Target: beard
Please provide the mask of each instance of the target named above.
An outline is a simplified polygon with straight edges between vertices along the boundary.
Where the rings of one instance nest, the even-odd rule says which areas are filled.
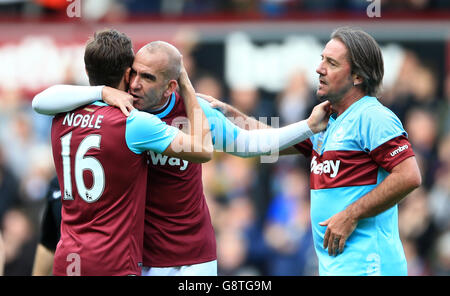
[[[322,95],[316,94],[317,99],[321,102],[323,102],[327,100],[332,104],[334,104],[340,101],[343,97],[353,86],[353,82],[351,79],[351,75],[348,81],[349,82],[339,89],[335,91],[330,91],[327,93]]]
[[[150,111],[154,110],[155,109],[160,105],[164,98],[163,97],[164,90],[162,88],[161,90],[155,89],[151,89],[145,94],[143,98],[145,103],[144,102],[144,107],[143,109]]]

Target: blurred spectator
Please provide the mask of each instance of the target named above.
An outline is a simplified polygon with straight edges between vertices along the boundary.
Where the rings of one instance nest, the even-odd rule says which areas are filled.
[[[183,4],[182,11],[178,11],[178,14],[182,12],[189,15],[195,14],[198,15],[206,15],[223,11],[224,6],[223,6],[226,1],[204,0],[187,0],[183,1],[169,0],[163,0],[163,9],[166,8],[166,12],[177,4],[174,2],[184,2]]]
[[[232,105],[242,112],[249,115],[257,117],[262,116],[267,116],[268,113],[270,113],[270,109],[263,105],[263,101],[257,88],[236,88],[238,87],[230,89],[230,104]]]
[[[301,8],[307,11],[334,11],[340,8],[341,7],[340,2],[342,1],[338,0],[301,0]]]
[[[3,276],[4,274],[5,254],[5,248],[3,238],[1,231],[0,232],[0,276]]]
[[[442,100],[441,105],[438,109],[439,119],[439,129],[440,127],[439,133],[441,136],[445,136],[450,130],[450,73],[448,73],[445,78],[443,84],[444,99]]]
[[[278,193],[274,196],[269,207],[264,228],[264,238],[267,245],[269,246],[270,252],[267,257],[267,266],[266,271],[268,275],[282,276],[314,275],[310,269],[310,256],[314,253],[309,212],[309,181],[307,173],[294,168],[277,176],[275,181],[279,183]]]
[[[430,191],[429,203],[428,203],[435,225],[442,231],[450,229],[450,174],[450,130],[447,135],[442,139],[438,147],[438,152],[439,166],[434,175],[434,183]]]
[[[281,124],[282,126],[286,125],[305,119],[308,115],[311,93],[308,83],[307,78],[305,73],[297,71],[292,74],[287,85],[283,91],[278,98],[278,108],[280,115]]]
[[[407,259],[408,276],[423,276],[430,275],[429,269],[427,265],[427,261],[423,257],[419,255],[417,248],[417,244],[414,240],[410,239],[402,239],[403,248],[405,253],[406,261]]]
[[[197,68],[196,61],[193,54],[197,47],[198,46],[199,38],[198,34],[195,31],[188,27],[181,27],[176,33],[171,43],[178,48],[180,52],[183,56],[183,63],[188,74],[190,78],[194,81],[197,75]]]
[[[406,259],[416,260],[416,263],[427,258],[430,254],[431,246],[436,234],[436,228],[433,222],[428,205],[428,193],[424,188],[420,187],[408,195],[400,205],[399,208],[399,224],[400,236],[403,241],[408,241],[415,245],[409,247],[411,258]],[[417,260],[415,253],[421,258]]]
[[[123,0],[122,2],[126,7],[128,12],[132,15],[136,15],[138,16],[142,14],[155,14],[160,12],[161,10],[161,4],[162,0],[145,1],[139,0]],[[184,1],[179,1],[182,2]]]
[[[46,185],[53,173],[53,160],[51,154],[51,149],[48,142],[48,138],[42,138],[42,134],[35,129],[42,125],[38,123],[41,118],[32,116],[31,107],[20,91],[16,89],[11,89],[0,95],[3,108],[0,109],[0,146],[4,155],[3,160],[20,182],[16,187],[20,190],[22,201],[26,203],[42,199],[47,188]],[[33,122],[33,120],[38,120],[38,122]],[[35,211],[39,211],[38,207]]]
[[[404,122],[406,118],[406,113],[414,107],[427,110],[434,113],[438,109],[437,90],[437,83],[435,75],[436,71],[433,71],[430,67],[426,66],[422,63],[414,52],[406,50],[403,59],[397,81],[393,84],[392,89],[388,89],[382,96],[382,101]]]
[[[223,93],[222,86],[220,82],[217,78],[212,75],[206,73],[204,74],[199,76],[194,83],[194,87],[197,93],[200,93],[209,95],[220,100],[223,100]]]
[[[112,23],[124,21],[129,16],[126,6],[122,2],[124,1],[112,0],[83,0],[83,3],[81,7],[81,16],[83,20],[94,21],[99,21],[99,20]]]
[[[258,274],[250,274],[254,272],[254,271],[244,265],[246,260],[247,252],[247,242],[243,236],[243,234],[234,230],[225,229],[217,234],[217,246],[218,268],[218,275],[221,276],[253,275],[260,275]]]
[[[437,164],[436,153],[436,144],[438,132],[438,128],[435,116],[429,111],[417,108],[408,109],[405,122],[405,130],[407,131],[410,142],[412,145],[420,168],[422,173],[423,180],[422,184],[428,189],[430,188],[433,182],[434,172]]]
[[[19,177],[21,181],[20,186],[25,203],[41,200],[47,189],[47,183],[53,173],[53,160],[51,154],[51,150],[48,144],[38,140],[32,127],[31,116],[27,113],[20,111],[12,115],[11,121],[7,128],[9,128],[9,132],[3,135],[3,150],[9,166],[13,169],[14,174]]]
[[[432,74],[438,71],[433,71],[430,67],[424,66],[419,66],[415,73],[414,81],[411,81],[411,85],[414,95],[414,102],[412,102],[415,106],[433,111],[437,111],[437,97],[436,99],[437,91],[437,86],[436,75]]]
[[[298,1],[290,0],[260,0],[260,11],[264,14],[272,17],[277,16],[282,16],[287,13],[291,9],[295,9],[296,7],[294,6],[298,5]]]
[[[432,260],[434,275],[443,276],[450,276],[450,230],[447,231],[440,235],[437,240],[435,246],[435,254],[433,260]]]
[[[406,9],[423,10],[431,7],[431,0],[392,0],[386,1],[388,0],[383,0],[382,3],[382,9],[393,10],[402,10]]]
[[[231,198],[227,203],[220,216],[219,223],[214,224],[217,236],[218,256],[218,263],[219,275],[261,275],[261,272],[255,265],[253,252],[256,251],[251,247],[255,242],[259,243],[258,238],[259,232],[256,224],[255,211],[253,203],[248,196],[242,195]]]
[[[2,221],[5,214],[10,208],[19,202],[19,181],[17,178],[9,168],[5,162],[4,156],[2,152],[2,148],[0,146],[0,221]]]
[[[237,14],[253,14],[259,10],[258,7],[258,1],[260,0],[229,0],[228,3],[229,10]]]
[[[226,195],[228,199],[232,199],[235,196],[248,193],[254,178],[253,171],[255,159],[241,159],[237,157],[233,156],[229,154],[223,154],[222,161],[220,166],[224,177],[223,182],[225,182],[226,190]]]
[[[31,275],[35,249],[36,247],[36,239],[31,222],[27,216],[22,210],[16,209],[11,209],[4,215],[2,223],[3,227],[3,235],[5,250],[5,265],[4,274],[8,276],[16,275],[21,276],[27,276]]]
[[[60,237],[61,217],[61,209],[62,205],[61,198],[61,193],[57,176],[54,176],[51,181],[46,196],[46,205],[41,222],[40,234],[35,256],[32,276],[44,276],[52,274],[54,255]]]
[[[11,15],[15,16],[16,15],[20,15],[24,8],[24,7],[29,0],[15,0],[7,1],[3,0],[1,1],[0,2],[0,15],[3,16]]]
[[[401,210],[399,214],[400,237],[408,239],[416,239],[425,232],[428,226],[431,222],[427,205],[427,198],[426,193],[423,188],[418,188],[405,198],[400,204]]]

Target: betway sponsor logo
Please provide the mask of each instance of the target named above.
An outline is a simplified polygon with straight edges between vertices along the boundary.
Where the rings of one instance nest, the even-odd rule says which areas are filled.
[[[178,158],[165,156],[166,155],[159,154],[152,151],[149,151],[150,158],[153,165],[165,165],[166,163],[171,166],[180,166],[180,171],[184,171],[187,167],[189,162],[185,160],[182,160]]]
[[[401,146],[390,153],[390,154],[392,157],[398,154],[399,153],[403,152],[404,150],[408,149],[409,146],[406,144],[402,146]]]
[[[323,173],[328,174],[329,174],[331,178],[335,178],[338,173],[341,160],[332,161],[334,160],[326,160],[321,163],[316,162],[317,157],[315,156],[314,156],[311,161],[311,172],[317,175],[322,175]]]

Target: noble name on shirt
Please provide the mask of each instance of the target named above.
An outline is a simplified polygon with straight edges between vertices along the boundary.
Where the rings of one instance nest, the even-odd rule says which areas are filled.
[[[76,127],[80,126],[82,128],[87,128],[85,127],[99,129],[102,127],[100,125],[104,116],[103,115],[99,115],[93,114],[92,115],[86,114],[85,115],[79,114],[75,115],[74,113],[67,113],[65,117],[64,118],[62,125],[66,125]]]

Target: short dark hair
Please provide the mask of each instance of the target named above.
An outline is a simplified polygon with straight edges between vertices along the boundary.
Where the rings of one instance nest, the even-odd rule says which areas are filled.
[[[94,36],[88,40],[85,50],[84,59],[86,69],[90,84],[93,85],[104,85],[116,88],[120,83],[127,68],[131,67],[134,59],[134,54],[131,39],[123,33],[117,31],[113,29],[106,29],[95,32]]]
[[[380,47],[373,37],[360,29],[348,27],[342,27],[335,30],[331,35],[331,39],[337,39],[345,45],[348,51],[348,57],[350,62],[352,74],[356,74],[362,77],[364,81],[361,85],[365,93],[371,96],[377,96],[380,89],[384,74],[384,66],[383,59]]]

